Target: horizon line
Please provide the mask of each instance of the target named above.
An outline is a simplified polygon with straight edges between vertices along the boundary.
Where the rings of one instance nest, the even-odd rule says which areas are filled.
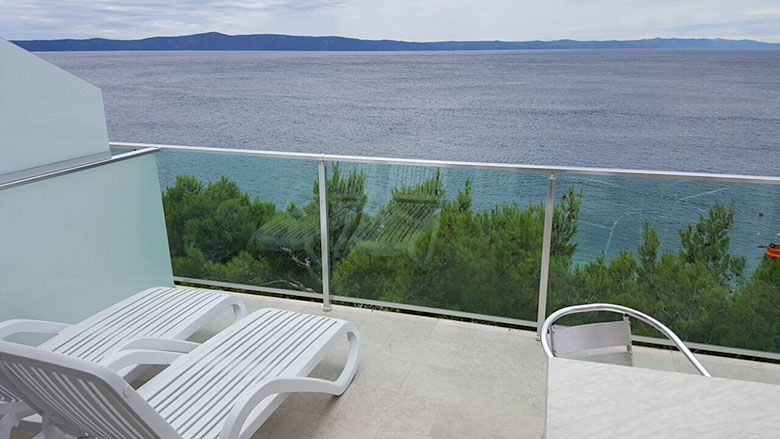
[[[578,39],[572,38],[516,40],[488,39],[462,40],[457,39],[420,41],[384,38],[362,38],[337,35],[303,35],[272,33],[228,34],[217,31],[208,31],[191,34],[169,35],[158,35],[136,38],[115,38],[95,36],[82,38],[62,37],[58,38],[18,39],[8,39],[12,42],[59,41],[78,41],[101,40],[124,41],[140,41],[158,38],[182,38],[209,35],[218,35],[228,37],[266,36],[276,36],[306,38],[334,38],[375,42],[394,42],[416,44],[457,43],[545,43],[567,42],[590,43],[631,42],[661,40],[712,41],[749,42],[780,46],[780,42],[772,42],[747,38],[711,37],[665,37],[659,36],[638,38],[616,39]]]

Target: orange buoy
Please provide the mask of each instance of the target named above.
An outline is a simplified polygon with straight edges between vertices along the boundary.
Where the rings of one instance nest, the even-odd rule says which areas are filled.
[[[761,211],[759,211],[758,214],[761,218],[762,217],[764,216],[764,213]]]
[[[776,259],[780,259],[780,245],[774,243],[770,243],[765,253],[765,256],[771,258]]]

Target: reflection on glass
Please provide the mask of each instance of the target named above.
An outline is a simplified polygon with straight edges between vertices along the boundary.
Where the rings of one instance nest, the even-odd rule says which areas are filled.
[[[538,174],[424,167],[335,163],[329,165],[329,225],[331,256],[331,289],[334,294],[496,316],[533,319],[537,309],[543,214],[543,202],[546,176]]]
[[[767,351],[780,351],[780,260],[765,257],[765,247],[780,230],[780,199],[777,186],[660,179],[566,175],[559,177],[559,184],[583,190],[582,207],[576,220],[578,231],[573,239],[577,246],[571,264],[551,271],[548,312],[574,304],[605,302],[629,306],[651,315],[665,323],[686,341]],[[633,332],[644,335],[657,335],[646,325],[637,325]],[[565,323],[585,322],[586,315],[572,316]]]
[[[316,192],[317,166],[315,162],[256,157],[168,151],[158,154],[164,207],[174,275],[193,278],[310,292],[322,292],[319,208]]]

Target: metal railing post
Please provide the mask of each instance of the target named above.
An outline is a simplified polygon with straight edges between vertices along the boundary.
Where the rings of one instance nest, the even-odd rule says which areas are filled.
[[[549,271],[553,218],[555,199],[555,182],[556,178],[554,173],[551,173],[548,179],[547,194],[546,198],[544,222],[542,255],[540,279],[539,290],[537,328],[537,339],[540,339],[540,335],[541,327],[546,317],[547,292],[548,286]]]
[[[330,272],[329,261],[329,250],[328,217],[327,187],[326,164],[324,157],[319,162],[318,170],[319,184],[320,229],[321,233],[321,255],[323,303],[323,311],[332,311],[330,293],[329,276]]]

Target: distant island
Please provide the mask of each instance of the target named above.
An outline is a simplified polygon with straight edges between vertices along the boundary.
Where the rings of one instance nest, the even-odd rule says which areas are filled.
[[[156,37],[134,40],[120,40],[96,38],[78,40],[74,39],[11,41],[28,51],[132,51],[155,50],[213,50],[296,51],[437,51],[520,50],[583,49],[780,49],[780,43],[768,43],[750,40],[660,38],[635,40],[583,41],[570,40],[514,42],[506,41],[466,41],[412,42],[392,40],[368,40],[329,36],[322,37],[263,34],[233,36],[214,32],[186,36]]]

